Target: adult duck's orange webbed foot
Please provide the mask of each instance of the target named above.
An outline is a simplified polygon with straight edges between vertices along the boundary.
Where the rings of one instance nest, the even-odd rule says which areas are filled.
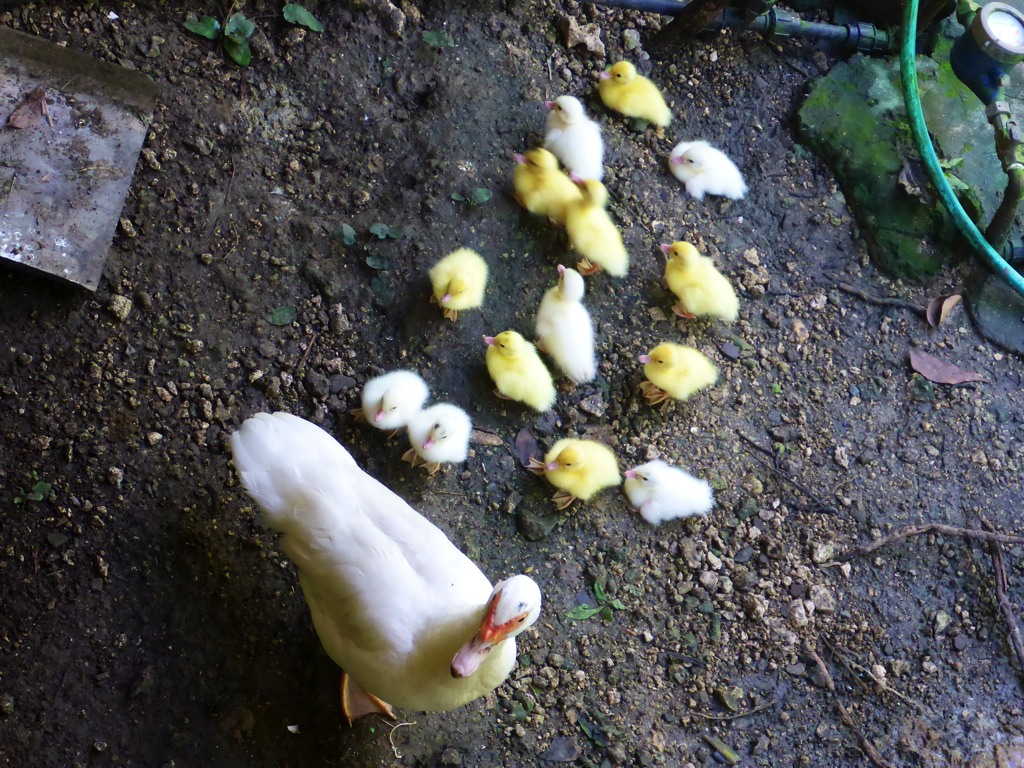
[[[396,719],[391,705],[375,696],[366,692],[344,672],[342,672],[341,681],[341,704],[342,712],[350,727],[355,720],[366,715],[377,713],[382,714],[392,719]]]

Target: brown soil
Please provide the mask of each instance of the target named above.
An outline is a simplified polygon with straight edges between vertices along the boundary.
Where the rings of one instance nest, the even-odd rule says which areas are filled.
[[[804,647],[818,648],[858,726],[893,765],[950,766],[1022,737],[1021,681],[994,598],[990,557],[981,545],[934,537],[906,542],[841,568],[833,554],[903,524],[930,521],[1020,531],[1024,365],[978,340],[961,307],[936,331],[911,311],[866,303],[835,288],[839,281],[918,302],[961,286],[960,263],[924,287],[892,284],[869,265],[849,213],[827,169],[794,143],[790,122],[808,83],[833,61],[812,46],[728,33],[698,41],[662,62],[622,48],[634,29],[647,46],[662,19],[565,2],[405,3],[401,37],[386,3],[310,3],[326,32],[305,34],[282,22],[278,4],[257,0],[243,9],[259,26],[254,63],[243,70],[184,28],[177,3],[111,1],[71,7],[31,4],[0,12],[0,23],[148,72],[162,94],[126,210],[136,236],[119,231],[95,296],[7,270],[0,279],[0,504],[0,765],[519,766],[580,749],[579,765],[712,765],[714,735],[751,765],[864,766],[856,735],[842,723]],[[542,620],[520,639],[521,664],[496,694],[444,715],[402,712],[403,728],[368,717],[349,730],[339,719],[336,668],[317,643],[295,576],[231,474],[225,438],[255,411],[280,409],[310,418],[338,436],[362,465],[445,530],[494,580],[530,567],[545,593]],[[535,307],[569,254],[555,229],[521,211],[510,196],[511,152],[540,143],[545,99],[565,92],[580,96],[605,127],[612,206],[634,261],[627,279],[592,278],[587,295],[599,334],[600,377],[594,384],[561,388],[555,411],[540,417],[492,396],[480,337],[509,328],[531,332]],[[712,481],[718,502],[709,518],[650,528],[612,491],[566,514],[554,514],[547,485],[521,468],[511,446],[525,425],[545,448],[564,434],[589,434],[612,444],[626,467],[660,455]],[[420,370],[437,399],[461,403],[494,439],[476,444],[469,462],[430,478],[398,461],[405,446],[352,421],[363,381],[399,365]],[[674,320],[657,244],[689,238],[720,264],[741,292],[741,319],[734,325]],[[686,402],[652,410],[638,394],[639,355],[661,340],[681,341],[707,352],[723,371],[717,387]],[[597,72],[620,57],[638,61],[665,90],[678,118],[666,131],[639,130],[602,109],[592,90]],[[691,200],[666,170],[664,159],[677,140],[700,137],[715,143],[736,159],[752,189],[743,201]],[[493,276],[485,307],[450,324],[427,302],[429,265],[459,244],[485,254]],[[907,366],[912,345],[984,374],[991,382],[953,388],[928,384]],[[565,47],[560,18],[599,25],[607,56]],[[626,606],[607,621],[567,619],[573,605],[595,602],[594,581]],[[1012,599],[1020,597],[1020,548],[1006,552]],[[495,194],[480,206],[451,199],[479,186]],[[455,47],[431,47],[422,32],[450,32]],[[379,239],[369,231],[376,222],[405,230],[400,238]],[[108,308],[116,295],[133,302],[123,322]],[[877,665],[887,674],[884,690],[863,671]],[[284,326],[268,322],[282,306],[296,313]],[[344,246],[343,223],[358,237]]]

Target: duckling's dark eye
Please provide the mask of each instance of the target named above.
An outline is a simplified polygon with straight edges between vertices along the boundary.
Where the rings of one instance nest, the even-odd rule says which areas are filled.
[[[619,73],[615,75],[617,78],[621,78],[622,77],[621,73]]]
[[[440,423],[435,423],[435,425],[433,427],[434,430],[440,429],[441,426]]]

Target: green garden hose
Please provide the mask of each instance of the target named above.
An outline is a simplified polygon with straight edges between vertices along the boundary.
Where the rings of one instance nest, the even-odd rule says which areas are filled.
[[[941,200],[960,231],[977,251],[985,257],[991,267],[1019,294],[1024,298],[1024,277],[1011,267],[989,243],[967,215],[946,179],[928,134],[919,97],[916,64],[916,45],[918,0],[906,0],[903,29],[903,42],[900,59],[902,81],[905,104],[911,129],[920,154]]]

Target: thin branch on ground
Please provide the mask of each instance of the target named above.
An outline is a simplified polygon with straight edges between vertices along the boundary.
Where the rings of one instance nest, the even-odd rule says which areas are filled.
[[[707,720],[720,721],[726,721],[744,718],[755,714],[765,710],[776,704],[776,699],[773,698],[746,711],[729,715],[716,715],[697,712],[698,716]]]
[[[1007,580],[1001,543],[992,539],[988,543],[995,571],[995,578],[996,600],[1001,613],[1009,628],[1009,639],[1019,664],[1021,673],[1024,674],[1024,642],[1010,602],[1007,595]],[[982,518],[981,523],[985,530],[991,533],[995,532],[994,525]]]
[[[848,654],[841,651],[827,641],[824,641],[830,652],[834,656],[845,666],[852,670],[868,676],[876,685],[879,689],[892,694],[904,702],[914,707],[920,712],[924,713],[928,710],[924,705],[904,694],[895,688],[886,679],[880,679],[868,668],[851,659]]]
[[[864,734],[854,721],[849,712],[838,698],[835,684],[823,660],[808,642],[805,646],[805,650],[814,661],[828,689],[832,695],[836,708],[840,715],[842,722],[856,735],[860,747],[873,764],[882,768],[895,768],[892,763],[883,758],[876,748]]]
[[[931,533],[937,533],[941,535],[1008,544],[1024,544],[1024,537],[990,531],[963,528],[942,524],[927,524],[907,526],[867,544],[856,546],[838,555],[836,560],[840,562],[850,560],[856,557],[869,554],[880,548],[899,541],[916,536]]]
[[[889,306],[909,310],[922,317],[926,316],[925,309],[910,301],[895,297],[879,297],[868,294],[864,291],[846,283],[841,282],[837,282],[836,287],[843,292],[861,299],[867,303],[879,306]]]
[[[816,494],[790,476],[775,464],[776,456],[771,450],[762,446],[737,429],[736,433],[741,440],[756,450],[774,459],[771,463],[759,459],[756,455],[751,455],[752,458],[779,478],[792,486],[809,499],[814,506],[815,511],[821,511],[835,514],[838,510],[832,505],[827,504]]]

